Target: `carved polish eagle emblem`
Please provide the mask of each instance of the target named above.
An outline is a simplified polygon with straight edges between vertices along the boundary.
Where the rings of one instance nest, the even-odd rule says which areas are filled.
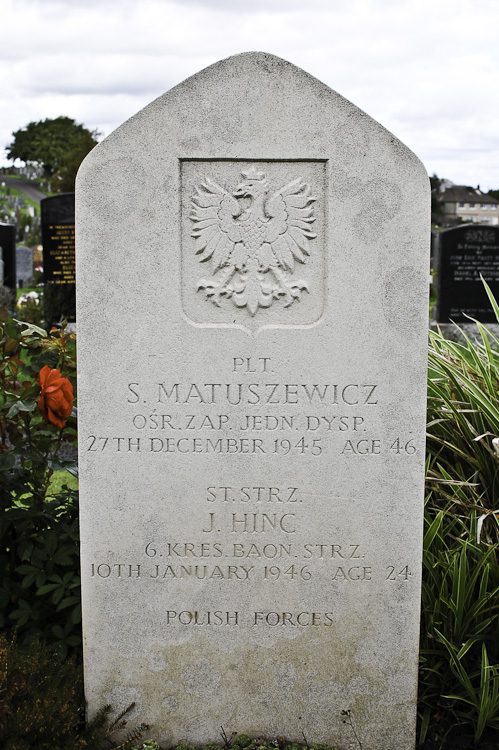
[[[223,299],[230,299],[237,308],[245,308],[252,317],[260,308],[267,308],[277,299],[288,307],[301,297],[302,292],[308,291],[307,282],[294,277],[295,261],[303,265],[310,254],[310,243],[316,236],[311,227],[315,219],[313,212],[315,198],[311,194],[310,186],[298,178],[272,193],[265,174],[252,167],[241,173],[243,180],[231,194],[207,176],[197,188],[191,201],[192,211],[190,218],[193,223],[191,234],[195,239],[195,251],[201,263],[211,261],[212,277],[198,280],[197,291],[203,290],[207,300],[220,307]]]

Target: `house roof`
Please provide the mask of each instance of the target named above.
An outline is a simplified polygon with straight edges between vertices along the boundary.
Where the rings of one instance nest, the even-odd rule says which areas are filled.
[[[461,186],[456,185],[447,188],[442,192],[437,192],[437,199],[442,202],[478,203],[499,203],[499,200],[493,196],[482,192],[478,188],[474,188],[467,186]]]

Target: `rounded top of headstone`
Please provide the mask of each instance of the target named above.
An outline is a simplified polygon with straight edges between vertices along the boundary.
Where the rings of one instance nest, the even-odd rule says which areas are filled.
[[[248,69],[253,71],[260,70],[267,74],[282,74],[283,70],[287,68],[306,77],[322,85],[325,85],[321,81],[294,64],[285,59],[268,52],[260,51],[248,51],[233,55],[215,62],[181,82],[179,85],[186,83],[192,78],[204,75],[209,75],[213,72],[227,68],[238,70]]]
[[[167,91],[119,127],[91,151],[80,169],[80,178],[92,164],[123,158],[124,149],[142,163],[160,159],[165,152],[177,152],[180,158],[236,156],[250,158],[265,156],[276,158],[306,158],[327,156],[344,161],[352,156],[359,160],[374,150],[373,159],[387,161],[395,154],[408,172],[406,180],[411,181],[415,171],[427,180],[426,170],[414,154],[382,126],[353,104],[324,83],[290,62],[267,52],[249,51],[222,59],[191,76]]]
[[[499,232],[499,226],[476,222],[462,222],[464,223],[455,226],[440,230],[439,234],[444,235],[463,232],[466,230],[470,230],[476,232],[480,231],[478,230],[488,231],[492,233],[497,235]]]

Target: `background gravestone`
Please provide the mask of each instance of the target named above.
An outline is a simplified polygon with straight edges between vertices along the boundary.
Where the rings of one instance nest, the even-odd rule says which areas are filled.
[[[74,193],[65,193],[41,200],[41,229],[43,249],[44,291],[44,306],[48,326],[59,322],[65,318],[70,322],[74,322],[76,313],[75,290],[75,200]]]
[[[33,279],[33,252],[31,248],[19,244],[16,248],[16,283],[17,287],[26,287],[31,286]]]
[[[0,224],[0,246],[2,253],[4,267],[3,274],[3,285],[12,289],[16,288],[16,224]]]
[[[495,323],[496,319],[480,277],[482,276],[491,288],[495,296],[499,299],[499,227],[470,224],[464,226],[453,228],[440,232],[438,238],[436,287],[437,291],[437,303],[435,313],[435,321],[443,323],[453,322],[460,323],[469,323],[469,316],[485,323]]]
[[[344,712],[349,711],[364,750],[410,750],[415,740],[423,502],[430,205],[428,176],[416,157],[381,126],[322,83],[287,62],[263,53],[246,53],[215,64],[166,93],[94,148],[81,167],[77,182],[79,426],[83,616],[86,694],[91,715],[108,702],[118,710],[135,701],[135,719],[148,722],[161,742],[217,740],[223,730],[336,744],[342,750],[359,747]]]

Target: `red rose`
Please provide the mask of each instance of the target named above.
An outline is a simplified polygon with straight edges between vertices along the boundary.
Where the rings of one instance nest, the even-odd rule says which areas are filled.
[[[50,423],[60,428],[64,427],[67,419],[72,411],[73,401],[74,397],[72,384],[67,378],[61,375],[59,369],[52,369],[48,366],[44,366],[41,370],[39,376],[38,381],[41,387],[41,394],[37,404],[45,423]]]

